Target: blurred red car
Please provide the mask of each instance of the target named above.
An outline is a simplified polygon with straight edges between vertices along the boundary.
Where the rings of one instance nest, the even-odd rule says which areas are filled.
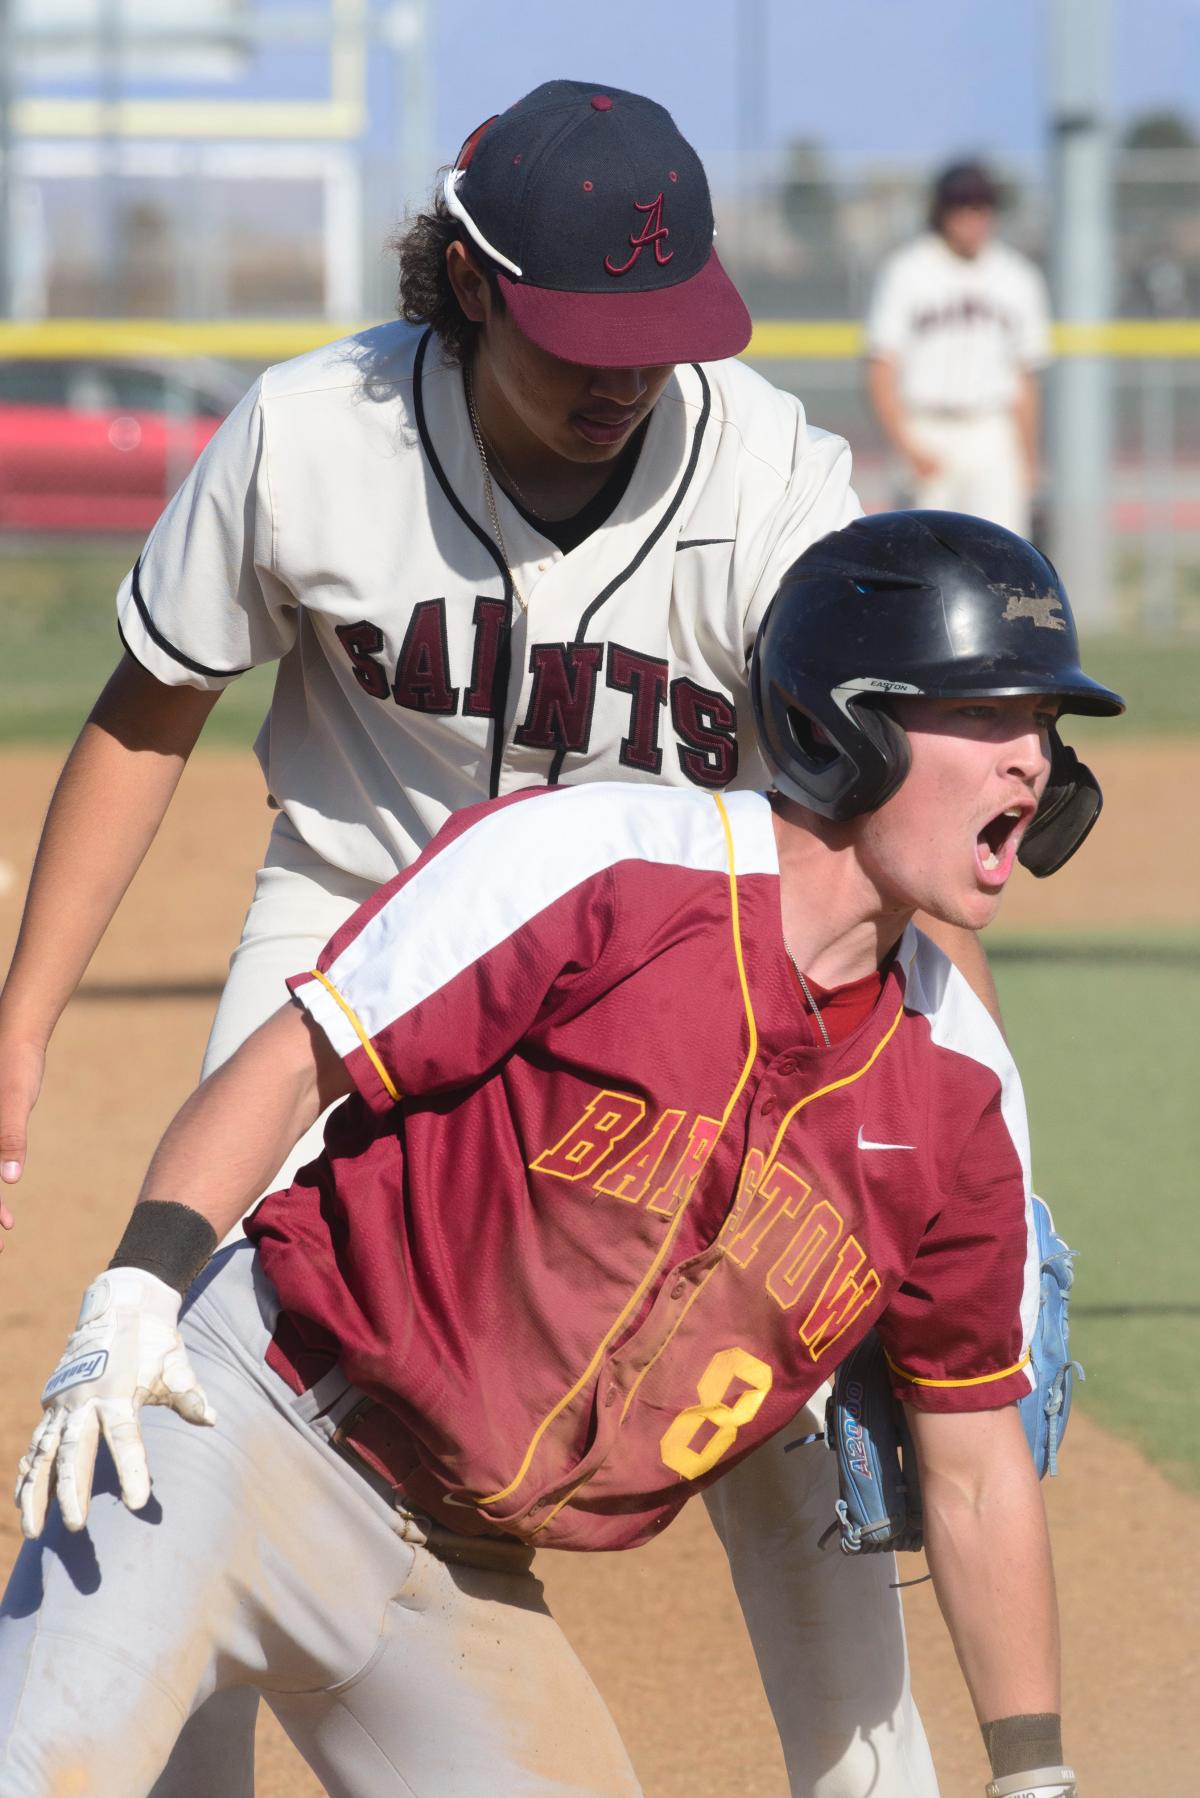
[[[0,531],[146,533],[249,381],[218,364],[86,360],[0,360]]]

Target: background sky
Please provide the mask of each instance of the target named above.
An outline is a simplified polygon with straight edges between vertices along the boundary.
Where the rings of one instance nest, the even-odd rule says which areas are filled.
[[[1047,139],[1046,38],[1052,0],[592,0],[429,0],[432,156],[435,164],[450,157],[473,126],[554,74],[630,88],[662,99],[711,165],[748,146],[768,154],[798,138],[816,139],[841,171],[888,161],[928,164],[972,148],[997,156],[1035,177],[1044,159]],[[1117,130],[1138,112],[1166,105],[1187,112],[1200,130],[1200,0],[1083,0],[1089,15],[1111,18],[1112,104]],[[208,82],[176,84],[193,93],[315,96],[326,90],[328,64],[315,46],[275,42],[255,56],[248,84],[237,89]],[[376,133],[395,132],[396,65],[386,54],[376,53],[371,86]],[[747,20],[760,18],[763,32],[752,116],[745,107]],[[250,0],[250,11],[293,15],[307,0]],[[93,81],[53,82],[57,91],[90,91]],[[163,91],[126,74],[125,92]],[[389,11],[393,0],[368,0],[377,22]],[[21,0],[25,17],[39,17],[39,0]]]
[[[1050,0],[760,0],[766,27],[764,103],[757,130],[766,149],[806,136],[822,141],[839,167],[884,160],[937,161],[964,148],[980,148],[1032,167],[1041,163],[1046,144],[1046,39]],[[738,27],[745,10],[739,0],[609,0],[594,9],[573,0],[524,0],[520,8],[462,0],[433,0],[437,136],[453,149],[470,126],[553,73],[607,81],[645,91],[664,101],[706,156],[730,154],[738,147]],[[1200,0],[1107,0],[1111,10],[1113,105],[1118,126],[1140,111],[1167,104],[1189,112],[1200,127]]]

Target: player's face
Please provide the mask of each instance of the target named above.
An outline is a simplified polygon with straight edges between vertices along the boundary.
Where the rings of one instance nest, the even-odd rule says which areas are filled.
[[[510,428],[518,428],[528,439],[567,461],[588,464],[604,463],[617,457],[659,398],[674,365],[639,368],[601,369],[565,362],[538,348],[522,335],[507,312],[499,313],[493,308],[478,352],[492,383],[511,415]]]
[[[603,369],[563,361],[538,348],[518,330],[507,310],[498,307],[488,283],[463,246],[455,244],[448,251],[447,266],[459,303],[468,317],[482,326],[473,376],[479,411],[485,430],[511,468],[514,462],[527,469],[539,459],[596,467],[616,458],[657,402],[674,365]]]
[[[1015,863],[1017,847],[1034,814],[1049,774],[1049,732],[1059,708],[1053,699],[1025,696],[995,699],[908,699],[895,702],[895,713],[908,734],[912,755],[911,770],[892,800],[860,822],[859,857],[885,901],[904,911],[915,905],[939,919],[973,930],[992,922]]]
[[[943,215],[940,226],[941,234],[954,252],[959,256],[970,259],[978,255],[990,238],[994,220],[993,208],[987,206],[966,205],[949,208]]]

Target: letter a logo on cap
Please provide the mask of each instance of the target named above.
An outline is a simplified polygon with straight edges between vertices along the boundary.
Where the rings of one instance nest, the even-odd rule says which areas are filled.
[[[635,209],[647,215],[640,234],[636,236],[631,233],[628,240],[632,247],[632,254],[624,264],[617,266],[607,254],[604,260],[604,267],[611,275],[618,276],[625,274],[633,267],[644,248],[653,243],[656,261],[663,266],[673,258],[674,251],[663,251],[663,241],[669,237],[669,228],[662,223],[663,195],[661,191],[654,200],[648,203],[634,202]]]

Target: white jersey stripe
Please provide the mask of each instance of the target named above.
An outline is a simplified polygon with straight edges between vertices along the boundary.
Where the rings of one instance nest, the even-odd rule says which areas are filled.
[[[724,874],[727,868],[727,849],[718,809],[711,795],[598,782],[508,807],[484,816],[409,879],[354,938],[327,970],[328,978],[371,1038],[411,1011],[571,890],[619,861],[638,860]],[[356,1029],[328,996],[323,1003],[306,988],[304,998],[340,1055],[352,1052],[360,1044]],[[479,894],[478,906],[465,913],[459,897],[465,891]],[[761,796],[729,796],[755,805],[766,814]],[[455,895],[452,928],[447,925],[447,894]]]
[[[1023,1352],[1029,1348],[1037,1320],[1039,1305],[1040,1261],[1031,1198],[1031,1162],[1027,1115],[1018,1073],[1001,1031],[959,970],[926,938],[910,924],[901,943],[900,956],[906,971],[905,1007],[928,1017],[932,1041],[938,1046],[967,1057],[990,1069],[1000,1082],[1002,1118],[1021,1164],[1025,1197],[1026,1251],[1020,1310]],[[1033,1375],[1027,1375],[1032,1390]]]

